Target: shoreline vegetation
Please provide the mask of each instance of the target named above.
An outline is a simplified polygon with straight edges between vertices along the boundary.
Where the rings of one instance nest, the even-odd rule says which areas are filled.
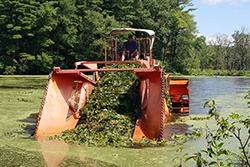
[[[216,70],[206,69],[202,70],[198,69],[199,70],[195,69],[191,69],[193,70],[189,70],[189,76],[245,76],[249,77],[250,75],[250,70],[230,70],[232,71],[226,70]]]
[[[232,71],[226,70],[216,70],[206,69],[202,70],[198,69],[193,69],[189,70],[188,74],[184,74],[175,72],[174,73],[172,72],[164,71],[168,74],[169,74],[174,77],[182,77],[180,76],[189,77],[207,77],[205,76],[214,77],[250,77],[250,70],[230,70]],[[4,75],[0,75],[0,78],[9,78],[13,77],[17,78],[28,77],[35,77],[39,78],[42,77],[45,79],[47,79],[49,75],[49,72],[46,76],[46,74],[38,75]]]

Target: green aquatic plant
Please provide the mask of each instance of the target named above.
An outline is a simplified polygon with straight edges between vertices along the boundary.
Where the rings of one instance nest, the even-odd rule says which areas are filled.
[[[167,91],[165,91],[164,94],[167,105],[167,106],[170,112],[173,108],[171,98],[170,99],[169,92]]]
[[[210,100],[205,103],[203,107],[210,106],[209,113],[209,117],[215,119],[217,126],[218,126],[216,130],[211,130],[208,126],[206,129],[206,149],[200,150],[192,155],[187,154],[186,152],[183,156],[177,166],[185,166],[185,163],[192,160],[196,165],[197,167],[208,166],[250,166],[250,154],[249,150],[250,144],[250,116],[242,116],[237,113],[233,113],[226,117],[225,118],[220,116],[220,112],[217,110],[217,106],[214,100]],[[235,138],[238,142],[239,148],[238,153],[234,150],[232,150],[236,148],[227,149],[225,140],[229,138]]]
[[[139,79],[135,75],[133,71],[125,71],[119,72],[115,71],[113,72],[104,72],[100,75],[102,76],[94,88],[93,92],[90,97],[87,101],[86,105],[81,109],[81,123],[75,129],[66,131],[62,133],[60,137],[67,142],[71,142],[93,146],[104,146],[108,145],[115,146],[121,146],[130,145],[132,142],[132,135],[135,121],[141,115],[140,106]],[[138,67],[138,65],[132,65],[115,65],[107,68],[119,68]]]
[[[58,166],[59,167],[70,167],[68,166],[77,167],[83,167],[81,166],[86,167],[94,166],[103,167],[117,167],[119,166],[113,163],[109,163],[104,161],[98,160],[88,157],[84,157],[84,160],[81,160],[80,157],[75,156],[71,156],[67,155],[60,163]]]
[[[171,138],[174,142],[174,144],[179,145],[184,143],[189,140],[194,139],[196,139],[202,137],[203,134],[202,129],[194,129],[190,132],[187,132],[183,134],[177,135],[179,134],[173,134],[172,133]]]
[[[85,106],[81,110],[81,122],[75,129],[66,131],[62,133],[62,135],[55,137],[65,140],[66,142],[70,142],[92,146],[123,146],[130,147],[134,145],[134,144],[143,146],[147,145],[149,146],[154,145],[155,141],[151,141],[146,139],[140,142],[134,142],[132,139],[135,123],[136,119],[140,117],[141,114],[140,105],[139,79],[134,73],[133,71],[125,71],[119,72],[115,71],[113,72],[105,72],[100,75],[102,76],[99,80]],[[115,65],[104,67],[107,68],[136,68],[140,67],[139,65],[131,64],[129,65]]]
[[[12,146],[0,146],[0,152],[1,150],[0,158],[0,162],[1,166],[6,167],[18,167],[16,166],[23,167],[27,167],[31,166],[36,167],[42,167],[47,165],[43,159],[41,152],[37,151],[30,151],[16,147]]]
[[[47,166],[44,158],[42,154],[43,151],[53,155],[48,158],[53,161],[54,161],[56,157],[66,155],[65,157],[58,166],[72,166],[76,167],[81,166],[125,166],[163,166],[168,161],[163,153],[168,149],[163,147],[157,148],[152,148],[134,149],[135,145],[131,148],[117,148],[103,147],[105,148],[79,146],[75,144],[67,144],[68,150],[61,149],[57,150],[51,148],[43,150],[41,147],[42,142],[36,141],[34,136],[29,136],[33,133],[42,99],[48,76],[13,76],[0,76],[0,97],[1,101],[0,108],[1,115],[0,120],[1,124],[0,129],[0,167],[43,167]],[[29,102],[18,101],[18,98],[30,99]],[[24,131],[30,131],[27,135]],[[150,155],[154,155],[153,159]],[[144,147],[145,145],[138,146]]]
[[[250,108],[250,90],[249,90],[247,95],[243,98],[248,99],[249,99],[248,103],[247,101],[248,107],[249,108]]]
[[[200,117],[196,116],[197,117],[191,117],[188,119],[193,120],[197,120],[198,121],[203,120],[207,120],[211,118],[208,116],[204,117]]]

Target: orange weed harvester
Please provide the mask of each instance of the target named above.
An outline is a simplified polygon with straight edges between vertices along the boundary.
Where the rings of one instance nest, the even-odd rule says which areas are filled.
[[[144,137],[151,139],[161,139],[163,135],[163,125],[164,121],[168,116],[168,109],[164,95],[165,95],[165,91],[169,91],[170,96],[173,103],[178,103],[181,112],[184,111],[188,111],[188,107],[189,99],[185,100],[183,99],[189,98],[188,87],[188,81],[176,80],[170,80],[159,65],[155,65],[155,61],[152,57],[152,49],[154,41],[155,32],[151,30],[128,28],[116,28],[111,31],[111,35],[115,35],[115,38],[107,40],[104,44],[105,57],[105,61],[81,61],[75,63],[75,69],[60,69],[59,67],[55,67],[49,77],[38,117],[34,134],[37,136],[42,136],[60,134],[61,132],[75,127],[80,117],[80,110],[85,104],[87,99],[90,95],[95,85],[99,79],[98,72],[103,71],[133,71],[140,81],[140,86],[141,106],[142,116],[136,121],[133,139],[140,140]],[[147,34],[148,37],[144,38],[137,38],[139,53],[143,55],[143,60],[132,60],[120,61],[118,55],[118,40],[117,36],[122,33],[131,33],[134,32]],[[119,68],[99,69],[97,65],[101,64],[105,65],[112,64],[120,64],[133,63],[142,65],[142,68]],[[92,73],[94,77],[90,78],[86,73]],[[85,67],[85,69],[81,69],[78,67]]]

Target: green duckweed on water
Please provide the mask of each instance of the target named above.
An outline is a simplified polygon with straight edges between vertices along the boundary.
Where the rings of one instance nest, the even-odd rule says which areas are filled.
[[[37,167],[45,166],[46,165],[41,154],[42,153],[40,153],[36,151],[28,151],[26,150],[13,147],[9,146],[11,147],[0,147],[0,153],[1,151],[0,158],[0,165],[2,166],[11,167],[20,166],[27,167],[33,164],[32,166]]]
[[[33,167],[44,167],[49,166],[44,159],[42,152],[38,151],[29,151],[25,149],[22,149],[9,146],[11,147],[0,147],[0,153],[1,151],[0,158],[0,165],[3,167],[28,167],[32,166]],[[56,165],[59,167],[66,167],[70,166],[75,167],[85,167],[89,166],[108,167],[113,167],[118,166],[112,163],[109,163],[91,158],[87,157],[84,157],[84,159],[80,159],[80,157],[72,155],[67,155]]]
[[[172,167],[179,163],[177,157],[181,157],[187,153],[191,154],[205,148],[205,139],[202,138],[189,140],[182,144],[183,152],[176,152],[180,146],[171,145],[164,147],[148,147],[138,148],[110,147],[90,147],[82,145],[72,144],[63,144],[68,148],[64,150],[62,146],[58,146],[61,150],[54,151],[49,144],[44,150],[41,146],[41,142],[36,140],[28,134],[22,134],[26,131],[30,131],[34,128],[37,114],[39,110],[48,76],[0,76],[0,111],[1,115],[0,120],[0,166],[6,167],[19,166],[48,166],[42,153],[48,153],[61,156],[63,154],[66,156],[60,161],[60,166],[69,166],[73,164],[73,166],[137,166],[161,166]],[[226,82],[232,84],[241,83],[236,89],[226,89],[227,94],[222,96],[216,97],[217,106],[223,106],[221,113],[222,115],[233,112],[238,112],[242,114],[249,115],[249,109],[245,106],[249,100],[242,98],[247,94],[243,91],[238,92],[238,90],[246,89],[249,90],[249,79],[240,80],[240,82],[235,82],[239,79],[232,79],[232,82]],[[215,129],[216,123],[206,119],[207,114],[201,114],[196,116],[192,114],[198,110],[194,106],[201,104],[201,110],[203,105],[200,96],[191,96],[193,108],[190,113],[190,118],[185,116],[180,118],[183,126],[178,126],[178,123],[172,122],[169,131],[170,134],[176,132],[179,134],[195,128],[204,128],[208,125]],[[214,91],[209,85],[204,85],[205,81],[215,80],[215,78],[193,78],[193,83],[191,80],[191,89],[193,93],[196,89],[202,85],[206,87],[196,92],[201,94],[203,98],[215,96],[218,91]],[[240,146],[234,142],[232,147],[236,149]],[[237,90],[238,93],[230,93],[232,90]],[[222,81],[228,81],[228,79],[223,78]],[[192,162],[189,166],[195,166]],[[174,157],[177,161],[173,161]],[[210,110],[207,107],[206,111]],[[221,85],[221,81],[218,83]]]

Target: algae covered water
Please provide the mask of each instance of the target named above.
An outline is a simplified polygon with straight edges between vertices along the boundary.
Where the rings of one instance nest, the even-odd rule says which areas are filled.
[[[126,148],[104,147],[89,147],[72,144],[67,144],[63,142],[42,140],[44,139],[37,140],[30,135],[35,125],[36,118],[42,99],[45,86],[47,80],[47,76],[0,76],[0,132],[0,166],[167,166],[171,167],[177,164],[171,160],[180,155],[176,150],[180,147],[172,145],[153,148],[149,147],[143,148]],[[173,132],[179,134],[188,132],[205,125],[209,121],[200,121],[187,119],[190,117],[203,116],[207,115],[208,108],[203,108],[204,102],[210,98],[214,98],[222,114],[226,115],[232,112],[237,112],[241,114],[249,115],[249,110],[247,107],[247,101],[244,97],[250,88],[250,78],[229,78],[225,77],[209,78],[196,78],[190,78],[190,114],[185,116],[179,116],[180,120],[186,119],[187,121],[182,121],[172,122],[164,128],[169,132],[169,138]],[[188,141],[183,145],[185,150],[192,152],[204,147],[204,140],[197,139]]]

